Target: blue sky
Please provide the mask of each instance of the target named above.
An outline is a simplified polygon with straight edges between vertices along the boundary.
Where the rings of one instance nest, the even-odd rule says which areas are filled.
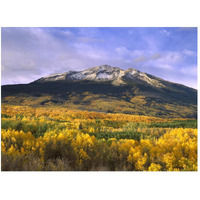
[[[122,68],[127,69],[131,67],[144,72],[157,76],[166,80],[186,85],[190,87],[197,88],[197,28],[172,28],[166,27],[144,28],[95,28],[91,28],[1,28],[2,44],[1,81],[2,85],[7,84],[28,83],[41,77],[46,76],[52,73],[60,73],[72,70],[83,70],[87,68],[105,64]]]

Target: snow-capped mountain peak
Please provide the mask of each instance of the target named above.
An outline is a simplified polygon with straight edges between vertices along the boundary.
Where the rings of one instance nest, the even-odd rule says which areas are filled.
[[[109,81],[113,83],[111,84],[118,85],[122,85],[127,84],[127,80],[130,84],[130,82],[144,82],[149,84],[155,87],[166,87],[161,83],[161,79],[158,78],[139,71],[135,69],[131,68],[124,70],[117,67],[113,67],[108,65],[102,65],[95,67],[91,68],[81,71],[68,71],[70,72],[52,74],[50,75],[37,80],[36,82],[41,82],[41,83],[45,82],[60,81],[76,81],[87,80],[101,82]]]

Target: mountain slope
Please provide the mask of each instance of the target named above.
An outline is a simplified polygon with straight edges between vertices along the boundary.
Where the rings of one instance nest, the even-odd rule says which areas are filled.
[[[169,117],[196,117],[197,113],[197,91],[193,89],[180,84],[172,83],[151,75],[139,71],[134,69],[123,70],[119,68],[106,65],[98,66],[80,72],[72,71],[64,73],[50,75],[37,80],[29,84],[12,85],[2,86],[2,103],[12,104],[37,106],[56,105],[64,106],[77,109],[97,111],[108,112],[134,114]]]

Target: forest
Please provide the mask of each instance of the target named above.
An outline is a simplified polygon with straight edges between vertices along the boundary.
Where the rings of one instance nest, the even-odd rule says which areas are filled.
[[[4,171],[197,171],[197,120],[189,118],[164,118],[136,115],[83,111],[67,108],[63,106],[47,106],[39,107],[8,105],[2,104],[1,123],[1,170]]]

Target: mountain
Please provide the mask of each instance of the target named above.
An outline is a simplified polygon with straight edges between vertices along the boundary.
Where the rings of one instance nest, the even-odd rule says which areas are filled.
[[[132,68],[125,70],[107,65],[103,65],[91,68],[81,71],[71,71],[64,73],[51,74],[51,75],[41,78],[29,84],[9,85],[2,86],[2,103],[7,104],[21,105],[38,106],[52,106],[57,105],[77,109],[94,111],[120,113],[155,116],[168,117],[189,117],[193,118],[197,116],[197,90],[185,86],[180,84],[169,82],[146,73],[144,73]]]

